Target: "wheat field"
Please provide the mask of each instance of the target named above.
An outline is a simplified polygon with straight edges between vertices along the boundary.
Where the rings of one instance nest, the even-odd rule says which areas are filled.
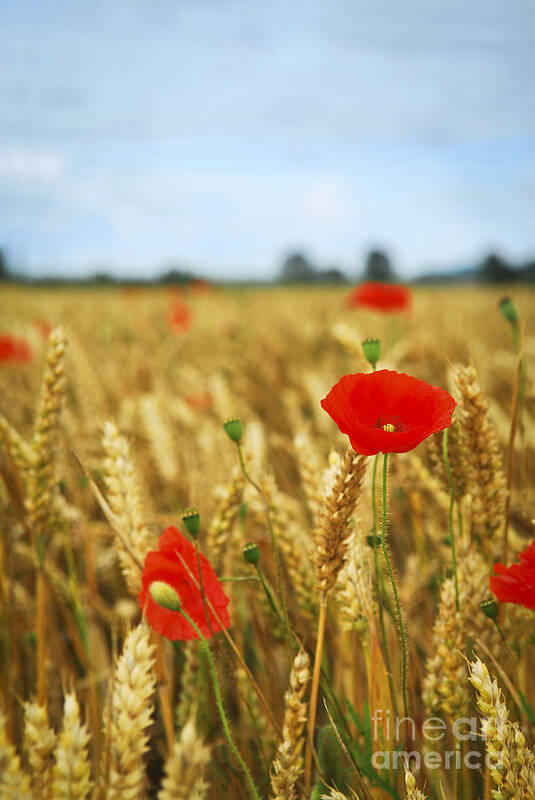
[[[535,798],[535,612],[511,602],[492,610],[489,580],[495,560],[511,564],[534,538],[535,496],[534,290],[506,286],[519,310],[521,342],[517,353],[511,327],[497,307],[504,290],[491,288],[416,288],[410,315],[381,314],[347,308],[342,288],[183,289],[83,288],[5,287],[0,294],[1,331],[26,339],[33,353],[30,361],[0,364],[0,799],[151,798],[396,799]],[[448,390],[458,402],[448,436],[450,477],[443,461],[443,433],[435,433],[409,452],[389,455],[387,488],[381,485],[381,458],[357,457],[319,402],[343,374],[371,371],[360,344],[369,336],[381,340],[380,368],[403,372]],[[171,642],[150,626],[138,601],[144,560],[170,525],[191,539],[182,512],[198,508],[201,529],[194,542],[211,564],[229,600],[230,628],[207,638]],[[224,432],[224,421],[239,417],[244,431],[239,446]],[[173,325],[168,311],[178,300],[188,306],[187,324]],[[259,562],[242,554],[248,543],[258,546]],[[515,416],[512,402],[522,374],[525,378]]]

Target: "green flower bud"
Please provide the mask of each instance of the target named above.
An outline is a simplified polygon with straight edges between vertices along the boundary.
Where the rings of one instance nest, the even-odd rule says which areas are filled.
[[[243,428],[241,420],[239,417],[233,417],[228,419],[224,422],[223,427],[225,431],[231,440],[236,443],[240,443],[243,433]]]
[[[176,591],[168,584],[162,581],[155,581],[150,584],[149,591],[153,599],[157,604],[166,609],[172,611],[180,611],[181,605],[179,597]]]
[[[375,368],[380,358],[381,344],[379,339],[375,338],[367,338],[362,343],[363,353],[368,362]]]
[[[184,526],[190,535],[196,538],[200,532],[201,524],[200,514],[196,508],[191,507],[187,509],[182,513],[181,518]]]
[[[246,562],[255,565],[259,562],[260,558],[260,552],[259,548],[257,544],[253,542],[248,542],[250,543],[245,544],[242,550],[243,556]]]
[[[509,297],[503,297],[499,302],[499,308],[504,318],[513,325],[516,325],[518,322],[518,313],[515,302]]]
[[[367,544],[371,547],[377,546],[377,547],[381,546],[381,537],[378,535],[369,534],[366,538]]]
[[[488,618],[492,620],[496,620],[498,616],[498,604],[495,599],[490,598],[480,603],[480,609]]]

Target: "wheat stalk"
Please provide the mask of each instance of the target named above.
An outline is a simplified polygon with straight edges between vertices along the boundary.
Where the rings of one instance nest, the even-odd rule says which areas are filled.
[[[216,512],[207,530],[206,548],[216,572],[222,567],[224,554],[231,536],[233,527],[237,519],[242,502],[244,483],[244,477],[239,472],[229,484],[222,489],[221,494]]]

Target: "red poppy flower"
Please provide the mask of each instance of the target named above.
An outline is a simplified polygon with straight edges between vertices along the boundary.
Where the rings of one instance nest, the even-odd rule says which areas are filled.
[[[457,403],[447,391],[405,374],[389,370],[380,370],[375,372],[351,374],[342,377],[321,402],[322,406],[337,424],[341,432],[348,435],[353,449],[363,455],[373,455],[378,453],[405,452],[411,450],[430,435],[451,425],[451,416]]]
[[[167,294],[171,297],[180,298],[184,296],[184,289],[177,285],[170,285],[166,290]]]
[[[121,293],[122,297],[127,300],[134,300],[143,294],[143,290],[141,286],[134,284],[128,284],[122,287]]]
[[[206,408],[210,408],[212,405],[212,395],[208,392],[200,392],[196,394],[190,394],[185,396],[186,403],[194,410],[198,410]]]
[[[43,339],[48,339],[49,336],[52,330],[52,327],[46,320],[38,319],[35,322],[35,326],[39,331]]]
[[[500,563],[494,564],[494,574],[490,578],[490,588],[500,602],[509,602],[519,604],[529,609],[535,609],[535,541],[519,555],[520,563],[516,563],[507,567]]]
[[[167,527],[158,540],[158,551],[151,551],[147,554],[142,575],[142,588],[138,596],[139,604],[149,624],[167,639],[184,641],[199,638],[194,629],[179,611],[173,611],[160,605],[154,600],[150,590],[151,584],[157,582],[165,584],[175,592],[183,609],[199,628],[204,636],[208,638],[223,628],[229,628],[230,620],[227,606],[229,601],[212,567],[206,558],[201,554],[200,558],[204,591],[206,599],[206,613],[200,588],[199,574],[195,547],[174,527]],[[210,604],[216,612],[222,625],[211,610]],[[210,623],[209,627],[206,617],[207,612]]]
[[[26,362],[31,360],[32,356],[32,351],[30,346],[25,340],[17,338],[9,334],[0,335],[0,362],[4,363],[13,362]]]
[[[208,281],[201,279],[193,279],[190,283],[190,288],[192,292],[199,294],[208,294],[211,290],[211,285]]]
[[[191,327],[192,321],[192,315],[191,311],[187,305],[177,299],[169,308],[168,317],[169,324],[172,329],[181,331],[182,332],[186,332]]]
[[[383,312],[392,312],[408,310],[411,304],[411,293],[407,287],[399,285],[386,284],[375,282],[367,282],[354,289],[347,301],[347,305],[352,308],[357,307],[364,307]]]

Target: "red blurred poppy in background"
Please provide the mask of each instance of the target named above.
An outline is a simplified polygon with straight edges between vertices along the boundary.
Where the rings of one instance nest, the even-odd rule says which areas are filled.
[[[354,289],[347,299],[347,305],[352,308],[362,307],[384,312],[393,312],[410,310],[411,304],[411,292],[407,287],[400,285],[387,284],[376,282],[366,282]]]
[[[45,320],[41,319],[36,319],[34,325],[38,329],[40,334],[43,339],[48,339],[49,336],[52,330],[52,326]]]
[[[121,291],[121,295],[124,299],[131,300],[137,299],[139,297],[143,294],[143,287],[136,284],[128,284],[123,287]]]
[[[32,351],[30,345],[25,340],[17,338],[9,334],[0,335],[0,363],[7,363],[11,362],[16,363],[22,363],[30,361],[32,357]]]
[[[195,293],[200,294],[208,294],[211,290],[211,284],[207,281],[203,279],[193,279],[190,283],[190,290]]]
[[[188,331],[192,324],[192,313],[189,307],[183,302],[179,300],[175,300],[169,307],[168,314],[168,320],[170,328],[175,331],[179,331],[184,333]]]
[[[167,527],[158,540],[158,551],[150,551],[146,557],[142,575],[142,588],[138,596],[139,604],[149,624],[167,639],[184,641],[199,638],[196,632],[179,611],[171,611],[155,602],[150,592],[150,587],[153,582],[163,582],[172,588],[178,595],[182,608],[198,627],[205,638],[210,638],[212,634],[230,626],[230,619],[228,609],[229,599],[208,560],[201,553],[200,558],[204,592],[207,600],[206,609],[210,623],[209,627],[206,617],[202,595],[199,588],[200,583],[195,546],[174,527]],[[221,625],[209,606],[214,608],[219,618]]]
[[[212,397],[210,393],[205,391],[194,394],[185,395],[185,400],[188,405],[193,409],[198,410],[211,407],[213,402]]]
[[[184,297],[185,292],[183,287],[176,285],[171,285],[165,289],[168,296],[173,297],[179,298],[180,297]]]
[[[520,563],[516,563],[507,567],[500,563],[494,564],[494,573],[490,578],[490,588],[499,601],[519,604],[529,609],[535,609],[535,540],[519,556]]]
[[[320,403],[336,423],[341,432],[348,435],[353,449],[361,455],[374,455],[378,453],[405,452],[411,450],[430,435],[451,425],[451,417],[456,405],[455,401],[447,391],[405,374],[390,370],[380,370],[370,373],[357,373],[343,376]]]

